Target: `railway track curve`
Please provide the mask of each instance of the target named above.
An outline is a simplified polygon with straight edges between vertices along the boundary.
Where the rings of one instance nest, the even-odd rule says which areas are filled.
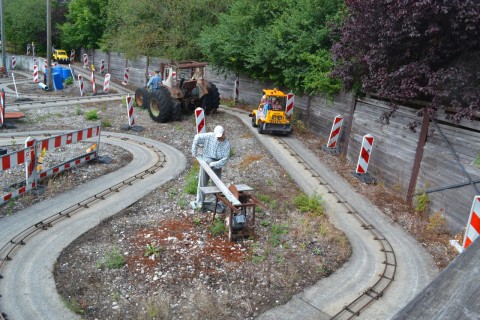
[[[259,319],[308,319],[312,318],[323,319],[389,319],[418,292],[427,285],[436,273],[431,257],[405,232],[394,227],[369,203],[362,203],[361,197],[355,196],[355,191],[349,190],[349,186],[321,164],[314,155],[303,147],[299,141],[291,137],[282,139],[267,135],[260,135],[253,129],[251,130],[307,193],[319,192],[323,195],[328,210],[334,212],[332,219],[336,225],[346,233],[353,247],[352,259],[340,271],[294,297],[288,304],[273,309],[260,316]],[[35,266],[42,265],[45,272],[40,275],[15,283],[6,289],[29,287],[14,296],[25,299],[25,295],[34,294],[36,301],[41,301],[43,282],[49,281],[51,287],[52,277],[48,272],[51,268],[52,263],[29,263],[30,270],[35,270]],[[14,252],[22,245],[22,249],[17,252],[29,260],[41,259],[38,253],[23,250],[22,239],[14,237],[25,229],[25,222],[22,229],[17,227],[17,234],[10,233],[0,236],[0,244],[12,241],[16,244]],[[49,221],[36,218],[29,224],[35,229],[36,237],[48,235],[42,228],[50,229]],[[49,315],[53,315],[52,319],[63,319],[62,315],[68,314],[67,319],[72,319],[73,315],[61,305],[56,311],[52,303]],[[90,209],[81,204],[89,197],[75,201],[68,199],[70,205],[84,211]],[[250,120],[245,113],[227,110],[238,117],[249,127]],[[63,211],[62,220],[71,220],[66,207],[53,213],[49,217],[56,216]],[[96,206],[105,203],[99,191],[96,198],[91,200]],[[43,310],[43,303],[35,304],[34,300],[25,300],[32,303],[33,309]],[[4,274],[9,274],[12,263],[8,261],[5,265]],[[3,284],[11,278],[7,277],[0,280],[0,296]],[[0,308],[3,312],[4,292],[0,300]],[[55,202],[60,203],[68,200],[59,198]],[[49,204],[40,205],[40,211]],[[64,244],[55,244],[60,247],[57,256]],[[56,256],[52,256],[50,261],[55,261]],[[98,96],[100,100],[107,96]],[[76,212],[74,216],[83,216]],[[4,253],[0,251],[0,260]],[[0,275],[3,268],[0,264]],[[11,134],[6,137],[11,140]],[[32,271],[26,274],[36,274]]]
[[[186,167],[186,158],[181,152],[165,144],[141,137],[115,133],[106,133],[103,137],[103,142],[117,145],[131,151],[134,157],[133,161],[125,167],[79,187],[72,191],[28,208],[14,216],[3,219],[0,240],[3,245],[0,250],[0,310],[6,315],[6,319],[43,319],[47,314],[50,319],[72,319],[76,317],[62,303],[59,297],[51,298],[51,291],[55,286],[52,275],[53,265],[57,257],[65,246],[101,221],[140,199],[158,187],[180,174]],[[42,134],[40,132],[32,132],[28,135]],[[0,139],[4,136],[10,139],[7,135],[0,135]]]

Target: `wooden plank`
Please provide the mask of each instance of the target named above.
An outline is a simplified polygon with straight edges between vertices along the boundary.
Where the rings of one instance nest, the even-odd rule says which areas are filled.
[[[203,159],[203,157],[199,156],[195,157],[201,166],[209,176],[214,183],[232,205],[237,206],[241,205],[241,202],[237,199],[236,198],[225,185],[218,177],[210,167]]]
[[[209,186],[207,187],[200,187],[200,189],[203,193],[208,194],[210,194],[221,193],[220,189],[216,186]],[[249,191],[253,191],[253,188],[247,185],[243,184],[237,184],[239,185],[235,185],[236,189],[240,192]]]

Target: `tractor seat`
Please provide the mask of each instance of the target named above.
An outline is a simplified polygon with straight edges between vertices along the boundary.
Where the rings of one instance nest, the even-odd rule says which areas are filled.
[[[189,81],[184,81],[182,85],[181,89],[190,90],[196,88],[197,84],[197,80],[187,80]]]

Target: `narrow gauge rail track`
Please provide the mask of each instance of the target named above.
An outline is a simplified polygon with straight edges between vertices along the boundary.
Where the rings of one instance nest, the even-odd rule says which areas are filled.
[[[8,105],[8,109],[9,108],[13,107],[21,110],[25,110],[44,107],[54,107],[68,105],[76,103],[89,103],[103,101],[110,101],[119,100],[125,96],[125,94],[106,94],[104,95],[98,95],[79,97],[63,97],[60,99],[52,100],[30,101],[24,101],[20,103],[13,103]]]
[[[346,200],[323,179],[318,174],[312,167],[281,138],[275,136],[275,140],[285,148],[307,171],[311,172],[312,176],[319,181],[319,184],[326,188],[331,195],[337,200],[337,202],[343,205],[347,214],[351,214],[358,222],[362,228],[368,231],[372,236],[374,240],[379,241],[380,249],[384,256],[384,267],[382,273],[378,274],[379,278],[373,286],[369,287],[359,296],[330,318],[333,319],[351,319],[360,315],[361,311],[368,307],[371,303],[381,298],[387,289],[394,280],[397,267],[397,262],[394,250],[388,239],[385,238],[383,234],[372,225],[359,213],[351,207]]]
[[[155,163],[147,169],[139,173],[137,173],[120,182],[113,185],[71,206],[41,220],[18,233],[0,248],[0,281],[5,277],[1,273],[6,264],[13,259],[13,254],[27,244],[27,240],[39,232],[51,229],[54,224],[72,217],[73,214],[80,212],[96,202],[104,200],[110,195],[117,193],[122,189],[132,185],[136,181],[144,179],[147,176],[155,173],[162,168],[166,162],[166,158],[164,153],[156,147],[143,142],[134,141],[126,137],[119,138],[119,140],[133,142],[150,149],[156,154],[157,158]],[[8,316],[0,310],[0,320],[9,320]],[[109,135],[105,136],[110,139],[117,139]],[[22,136],[17,136],[16,139],[22,139]],[[48,132],[45,136],[49,136]],[[0,294],[0,299],[2,298]]]

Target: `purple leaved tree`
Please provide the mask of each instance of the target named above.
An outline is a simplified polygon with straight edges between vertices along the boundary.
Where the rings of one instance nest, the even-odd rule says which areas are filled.
[[[346,4],[345,19],[339,31],[338,40],[332,48],[335,62],[334,76],[343,80],[346,89],[366,92],[383,97],[395,102],[430,102],[429,112],[434,116],[440,107],[452,111],[449,116],[457,121],[466,118],[473,119],[480,109],[480,0],[407,0],[403,1],[389,0],[347,0]],[[395,110],[385,117],[386,123]]]

